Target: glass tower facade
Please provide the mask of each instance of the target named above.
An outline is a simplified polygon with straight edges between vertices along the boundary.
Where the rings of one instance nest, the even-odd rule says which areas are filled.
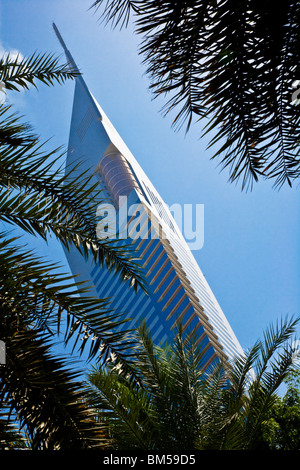
[[[76,80],[70,130],[67,160],[67,169],[74,168],[74,179],[78,176],[77,172],[90,171],[101,190],[118,223],[116,228],[113,223],[108,230],[114,232],[115,228],[120,237],[114,242],[120,245],[132,243],[146,274],[148,296],[141,288],[136,292],[131,289],[113,273],[84,259],[76,250],[67,251],[66,255],[72,272],[81,280],[91,280],[93,287],[93,293],[101,298],[110,298],[112,308],[122,312],[129,320],[125,328],[133,327],[143,319],[147,319],[147,324],[156,343],[164,342],[179,322],[190,333],[195,332],[203,350],[205,367],[220,359],[229,360],[243,351],[231,327],[218,303],[168,208],[89,90],[81,75]],[[71,67],[77,67],[54,24],[55,31],[64,49]],[[99,227],[99,235],[103,234],[104,225],[111,219],[103,217],[103,225]],[[77,161],[81,162],[80,170],[76,167]]]

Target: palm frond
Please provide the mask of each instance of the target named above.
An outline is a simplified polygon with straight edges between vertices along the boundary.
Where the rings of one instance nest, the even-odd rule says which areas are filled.
[[[141,288],[145,290],[144,274],[137,260],[132,245],[117,247],[109,240],[100,240],[96,234],[97,219],[96,214],[97,208],[102,200],[102,195],[93,179],[93,173],[88,174],[87,170],[81,172],[77,179],[72,178],[71,171],[64,172],[63,161],[64,154],[58,149],[47,151],[47,142],[40,143],[38,137],[32,133],[28,134],[28,127],[23,125],[20,119],[10,115],[6,118],[10,123],[13,119],[12,127],[22,141],[22,146],[11,145],[7,142],[3,143],[1,149],[1,168],[0,183],[2,187],[0,196],[1,200],[0,218],[6,222],[18,225],[24,230],[31,234],[35,234],[47,240],[50,234],[56,236],[67,249],[74,245],[85,258],[92,257],[96,263],[106,266],[130,284],[134,289]],[[3,128],[8,128],[3,109]]]
[[[203,124],[201,134],[210,138],[209,148],[214,148],[212,158],[217,159],[221,168],[229,172],[229,182],[241,182],[241,189],[252,189],[254,183],[261,180],[270,179],[278,189],[285,184],[291,185],[299,176],[300,169],[298,128],[300,121],[300,108],[292,102],[293,82],[298,79],[300,48],[300,5],[296,0],[285,1],[280,9],[274,9],[272,2],[267,1],[262,3],[255,0],[223,0],[219,2],[191,0],[176,2],[169,0],[146,0],[138,2],[99,0],[92,5],[102,9],[102,16],[114,26],[123,20],[127,22],[131,12],[135,6],[133,22],[137,33],[141,38],[140,51],[146,68],[154,98],[168,97],[162,109],[164,114],[174,113],[173,126],[179,130],[185,123],[187,131],[195,119]]]
[[[102,20],[107,23],[111,22],[116,28],[119,24],[121,28],[128,25],[129,20],[132,13],[138,11],[139,7],[140,1],[126,0],[113,0],[106,2],[105,10],[101,16]],[[96,12],[102,5],[104,0],[97,0],[92,4],[91,8],[95,8]]]
[[[87,406],[77,364],[59,359],[53,342],[57,334],[63,338],[62,346],[71,346],[81,354],[87,353],[86,360],[107,361],[113,357],[124,370],[129,370],[128,350],[131,346],[129,332],[118,332],[117,328],[125,324],[124,317],[111,309],[109,300],[91,297],[89,284],[76,281],[72,275],[61,272],[61,268],[55,264],[46,262],[24,246],[18,246],[19,240],[6,233],[0,233],[0,336],[6,347],[6,366],[0,366],[0,442],[1,448],[30,446],[35,449],[72,449],[96,447],[104,448],[108,443],[106,431],[102,424],[96,421],[93,410]],[[94,181],[85,173],[75,180],[63,170],[61,149],[47,150],[47,143],[42,143],[32,130],[9,106],[0,105],[0,220],[6,225],[19,226],[25,233],[42,238],[46,243],[53,235],[68,249],[72,247],[78,250],[85,258],[104,265],[128,282],[128,287],[141,285],[138,266],[134,262],[132,254],[112,246],[108,241],[98,239],[96,231],[96,209],[101,197]],[[75,72],[70,72],[67,65],[60,66],[55,56],[47,54],[35,54],[30,57],[13,59],[8,55],[0,60],[0,80],[7,90],[27,89],[32,85],[36,87],[38,81],[50,86],[75,77]],[[24,429],[24,440],[9,425],[18,421]]]
[[[0,418],[0,451],[16,449],[18,450],[25,449],[29,448],[28,441],[26,437],[21,433],[16,425],[10,418],[10,412],[9,408],[4,411],[5,407],[5,403],[3,402],[1,403]],[[1,375],[1,365],[0,367],[0,377]]]
[[[103,426],[95,421],[93,411],[85,405],[85,398],[82,385],[76,373],[66,368],[66,363],[50,353],[51,340],[44,335],[34,330],[19,328],[18,332],[12,333],[14,322],[5,329],[1,324],[1,335],[5,338],[7,345],[7,356],[6,365],[0,371],[1,384],[0,397],[0,405],[4,402],[8,410],[15,412],[19,420],[21,427],[25,429],[31,440],[33,449],[53,450],[64,449],[81,449],[99,447],[105,447],[107,440]]]
[[[0,79],[7,90],[11,90],[20,91],[20,89],[29,89],[29,85],[37,87],[37,81],[49,86],[53,86],[55,82],[62,85],[66,80],[75,78],[79,73],[76,71],[71,71],[68,64],[59,65],[59,57],[48,53],[40,54],[36,52],[30,56],[25,58],[19,56],[13,57],[9,54],[4,55],[0,60]]]
[[[0,237],[0,270],[2,282],[0,286],[0,298],[3,313],[2,322],[14,320],[48,332],[53,335],[60,332],[60,324],[64,322],[62,330],[66,344],[73,342],[73,349],[78,348],[78,352],[82,354],[89,348],[88,360],[94,359],[98,360],[105,359],[112,354],[122,362],[127,362],[123,359],[130,355],[130,349],[132,345],[128,331],[117,332],[116,328],[126,323],[123,315],[112,310],[108,299],[93,298],[89,293],[90,286],[86,283],[79,283],[69,274],[62,273],[58,265],[45,262],[30,251],[26,251],[16,245],[16,239]]]
[[[192,335],[182,332],[180,324],[171,344],[160,346],[154,346],[145,322],[137,330],[135,357],[132,364],[137,380],[133,381],[118,367],[95,369],[88,375],[93,406],[98,409],[99,419],[106,415],[104,410],[109,410],[107,421],[108,427],[117,447],[127,444],[126,433],[133,448],[143,448],[173,451],[189,449],[214,450],[237,450],[254,449],[259,437],[262,425],[277,399],[276,391],[290,370],[294,368],[293,362],[299,355],[299,349],[293,341],[289,348],[287,342],[291,341],[296,326],[299,320],[286,319],[274,331],[271,327],[265,334],[266,344],[258,340],[247,354],[237,357],[233,363],[216,363],[209,370],[203,371],[201,347]],[[268,366],[260,376],[259,372],[266,359]],[[278,358],[273,362],[269,360],[276,352]],[[252,369],[258,370],[258,375],[253,376]]]
[[[88,400],[92,407],[98,411],[98,417],[99,421],[106,424],[114,446],[117,450],[146,449],[151,449],[153,440],[153,434],[155,430],[155,426],[151,418],[151,406],[150,399],[146,391],[141,388],[136,388],[132,382],[125,382],[120,375],[116,371],[109,368],[100,367],[91,371],[88,375],[88,384],[87,388]]]
[[[36,136],[32,135],[31,131],[31,127],[29,124],[20,122],[20,118],[18,114],[14,112],[11,112],[12,108],[13,107],[0,104],[0,117],[1,121],[0,134],[0,146],[7,145],[14,147],[18,147],[23,145],[27,145],[36,140]]]

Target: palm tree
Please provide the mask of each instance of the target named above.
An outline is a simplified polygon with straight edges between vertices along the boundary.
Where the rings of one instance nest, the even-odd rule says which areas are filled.
[[[192,335],[183,334],[180,326],[172,343],[162,347],[154,345],[145,324],[140,325],[137,334],[136,360],[134,362],[134,379],[124,373],[117,364],[94,367],[88,375],[88,392],[91,405],[98,409],[99,421],[107,423],[112,441],[112,445],[117,449],[142,449],[162,451],[180,451],[202,449],[226,450],[255,449],[261,430],[261,425],[276,400],[276,391],[294,365],[296,357],[300,353],[292,339],[299,320],[287,319],[274,327],[270,327],[265,334],[246,354],[238,358],[231,364],[219,364],[207,371],[202,370],[201,345],[197,345]]]
[[[275,405],[270,411],[269,415],[262,425],[260,443],[258,448],[263,450],[267,448],[273,450],[292,450],[296,451],[300,449],[300,372],[299,367],[291,371],[285,382],[286,390],[284,395],[277,398]]]
[[[188,130],[194,118],[203,122],[202,134],[210,136],[209,147],[218,145],[212,158],[218,158],[220,166],[229,170],[229,181],[242,181],[241,186],[247,189],[260,179],[271,179],[278,188],[287,182],[290,186],[299,175],[299,145],[298,132],[300,116],[297,83],[299,78],[300,32],[300,6],[297,0],[287,0],[281,3],[280,8],[274,8],[273,1],[239,0],[154,0],[150,1],[120,0],[95,0],[91,7],[101,11],[101,17],[115,26],[126,26],[132,15],[137,34],[141,35],[140,52],[144,58],[146,69],[151,81],[150,87],[155,97],[164,96],[168,98],[163,109],[164,114],[176,111],[173,126],[179,129],[185,122]]]
[[[78,348],[78,341],[82,339],[78,352],[83,353],[88,347],[88,359],[104,360],[112,354],[118,358],[123,367],[129,367],[127,356],[130,343],[128,332],[119,333],[114,329],[125,321],[118,312],[112,312],[107,299],[97,299],[89,296],[89,285],[76,282],[70,274],[62,272],[61,267],[44,260],[22,244],[22,238],[14,235],[13,230],[17,227],[25,233],[41,238],[46,242],[53,236],[67,248],[75,246],[85,258],[90,257],[97,263],[104,264],[132,288],[143,288],[143,277],[129,248],[118,249],[106,241],[97,239],[95,214],[101,195],[87,173],[74,180],[63,168],[63,152],[59,149],[47,151],[47,146],[9,105],[0,104],[0,220],[3,226],[0,233],[0,338],[6,345],[6,362],[0,366],[0,448],[29,445],[36,449],[84,448],[92,446],[106,446],[107,438],[102,425],[95,422],[92,411],[86,404],[82,389],[82,379],[73,359],[60,357],[53,348],[61,333],[65,344],[73,340],[73,348]],[[40,81],[48,86],[76,77],[76,72],[69,71],[68,65],[60,65],[57,58],[50,54],[35,54],[28,58],[12,58],[8,54],[0,60],[0,80],[6,90],[19,91]],[[15,426],[19,422],[27,439],[22,437]]]

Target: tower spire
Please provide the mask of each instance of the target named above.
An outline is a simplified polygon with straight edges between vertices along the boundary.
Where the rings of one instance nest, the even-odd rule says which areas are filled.
[[[53,21],[53,28],[58,39],[60,43],[63,48],[67,59],[69,63],[71,69],[76,72],[79,72],[79,70],[76,63],[66,45],[57,27]]]
[[[77,83],[81,85],[86,92],[90,95],[90,92],[84,80],[76,63],[71,53],[67,47],[55,23],[54,22],[52,23],[54,31],[62,47],[63,48],[71,71],[78,73],[78,74],[75,79],[76,79]]]

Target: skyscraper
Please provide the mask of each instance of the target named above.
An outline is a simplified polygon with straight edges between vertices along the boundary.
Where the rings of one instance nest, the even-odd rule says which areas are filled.
[[[78,176],[77,172],[85,170],[90,171],[106,199],[114,220],[103,218],[103,224],[99,232],[100,236],[107,221],[112,224],[108,229],[119,236],[114,243],[133,243],[137,254],[146,272],[148,295],[141,290],[136,293],[110,271],[87,261],[75,250],[66,253],[71,271],[83,280],[91,280],[94,287],[93,293],[101,298],[110,297],[112,308],[122,311],[130,319],[126,327],[134,327],[140,320],[145,319],[155,342],[162,342],[170,336],[170,333],[180,321],[186,331],[195,332],[202,347],[205,367],[219,359],[228,360],[243,352],[238,341],[199,267],[169,208],[164,202],[89,90],[81,75],[76,79],[69,140],[67,162],[68,168],[74,166],[74,178]],[[54,24],[55,31],[64,49],[71,68],[78,69],[59,32]],[[79,159],[82,163],[79,171],[74,165]]]

